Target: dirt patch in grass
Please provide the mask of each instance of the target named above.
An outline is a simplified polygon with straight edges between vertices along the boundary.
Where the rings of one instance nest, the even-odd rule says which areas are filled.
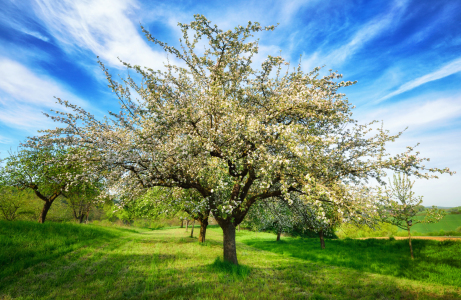
[[[415,239],[433,240],[442,241],[448,240],[461,241],[461,237],[440,236],[439,236],[411,236],[412,240]],[[371,239],[389,239],[389,237],[366,237],[364,238],[356,238],[360,240]],[[408,239],[408,237],[393,237],[397,240],[401,240]]]

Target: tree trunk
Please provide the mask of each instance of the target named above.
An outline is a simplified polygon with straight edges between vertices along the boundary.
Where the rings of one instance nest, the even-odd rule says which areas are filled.
[[[186,233],[188,230],[189,220],[186,220]]]
[[[240,232],[240,223],[238,226],[238,232]]]
[[[201,219],[199,219],[200,224],[200,228],[199,241],[200,243],[204,243],[205,241],[206,234],[206,230],[208,225],[208,216],[207,218]]]
[[[41,212],[38,222],[40,223],[44,223],[46,218],[46,216],[51,206],[53,201],[45,201],[45,203]]]
[[[410,227],[407,225],[408,234],[409,238],[409,243],[411,255],[411,259],[414,259],[413,251],[412,247],[411,238]]]
[[[180,228],[184,228],[183,227],[184,220],[181,220],[181,223]]]
[[[325,244],[323,230],[320,230],[319,233],[321,248],[321,249],[325,249]]]
[[[277,234],[277,238],[276,241],[280,241],[281,231],[282,230],[278,230]]]
[[[85,216],[86,215],[82,213],[79,217],[79,222],[80,224],[84,222],[83,221]]]
[[[217,221],[223,231],[223,247],[224,261],[225,261],[238,265],[237,255],[236,251],[235,232],[235,226],[230,221],[218,218],[216,218]]]
[[[191,233],[190,237],[193,238],[194,226],[195,228],[194,224],[195,226],[195,220],[193,220],[192,226]]]

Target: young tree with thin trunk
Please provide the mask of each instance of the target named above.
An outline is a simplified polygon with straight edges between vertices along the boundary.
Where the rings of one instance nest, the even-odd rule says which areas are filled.
[[[400,174],[393,175],[393,180],[389,182],[389,184],[385,191],[384,206],[383,205],[384,221],[396,226],[408,232],[409,243],[411,259],[414,259],[414,255],[411,240],[411,227],[416,224],[421,223],[437,223],[445,216],[446,212],[441,209],[437,209],[435,206],[430,209],[425,210],[426,213],[423,219],[415,218],[420,211],[419,207],[423,201],[422,196],[416,196],[412,189],[415,182],[410,180],[407,175],[398,173]]]
[[[143,28],[147,38],[181,63],[176,64],[167,62],[163,71],[123,63],[142,78],[140,82],[129,76],[118,83],[101,63],[110,87],[120,100],[121,110],[102,121],[77,106],[58,98],[58,102],[74,112],[56,112],[52,119],[62,122],[66,127],[43,131],[44,135],[31,139],[31,146],[56,144],[72,145],[84,149],[79,158],[87,170],[92,170],[93,162],[87,158],[98,158],[98,166],[104,166],[108,173],[106,178],[114,186],[130,188],[133,198],[155,186],[195,191],[199,194],[223,231],[224,260],[238,265],[235,238],[235,230],[255,203],[277,196],[285,197],[289,201],[289,195],[293,193],[318,206],[321,200],[310,200],[310,186],[314,184],[328,192],[333,181],[357,182],[372,178],[381,179],[384,169],[398,170],[424,177],[422,160],[411,150],[393,157],[385,151],[385,144],[399,137],[377,127],[375,136],[370,133],[374,123],[359,126],[351,117],[353,107],[339,90],[355,83],[341,81],[342,75],[335,72],[320,77],[319,68],[307,73],[303,72],[300,64],[292,70],[281,56],[268,56],[258,69],[253,61],[258,54],[258,40],[247,41],[256,33],[273,30],[275,26],[262,27],[259,23],[251,23],[225,31],[210,23],[204,16],[196,15],[193,22],[179,25],[183,33],[179,50],[159,40]],[[341,211],[353,211],[354,203],[330,196],[329,200]],[[205,41],[205,51],[198,50],[200,39]],[[132,97],[131,90],[136,91],[137,99]],[[431,169],[443,173],[449,170]]]

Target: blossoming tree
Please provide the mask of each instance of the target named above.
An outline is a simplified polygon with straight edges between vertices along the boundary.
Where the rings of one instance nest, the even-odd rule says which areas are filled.
[[[42,136],[31,139],[30,146],[37,146],[55,143],[78,146],[83,149],[80,159],[89,170],[93,167],[86,157],[98,158],[98,164],[108,170],[107,179],[113,186],[131,189],[132,197],[137,197],[147,189],[156,186],[195,190],[203,198],[223,231],[224,260],[237,264],[235,228],[243,220],[252,204],[276,196],[288,197],[293,193],[317,206],[324,200],[311,198],[310,187],[314,184],[328,194],[333,183],[359,181],[374,177],[379,180],[384,174],[384,169],[396,170],[422,177],[430,177],[423,171],[422,160],[410,147],[405,153],[392,157],[385,152],[385,144],[399,137],[378,128],[375,136],[369,133],[373,124],[359,125],[352,118],[351,105],[339,89],[354,83],[341,81],[342,75],[334,72],[322,77],[318,68],[305,74],[300,66],[291,70],[282,56],[268,56],[259,69],[254,66],[253,59],[258,53],[258,40],[250,40],[254,32],[273,30],[275,26],[261,27],[259,23],[251,23],[225,31],[210,23],[204,16],[197,15],[191,24],[179,24],[182,31],[181,47],[176,48],[158,40],[143,28],[148,39],[182,62],[179,66],[166,61],[164,71],[124,63],[128,69],[135,71],[140,76],[123,78],[117,82],[101,62],[110,87],[120,100],[121,110],[100,121],[81,108],[58,98],[58,102],[74,112],[58,112],[50,117],[67,125],[62,128],[46,130]],[[354,212],[354,202],[337,198],[334,194],[326,200],[338,207],[339,212]],[[206,42],[205,50],[201,51],[202,45],[201,40]],[[442,173],[449,170],[430,169]]]

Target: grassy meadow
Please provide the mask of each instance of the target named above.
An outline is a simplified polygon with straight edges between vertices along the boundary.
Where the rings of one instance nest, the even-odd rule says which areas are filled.
[[[461,298],[461,242],[414,241],[415,261],[410,261],[407,241],[371,240],[326,240],[326,250],[320,250],[319,240],[283,237],[281,242],[275,242],[274,234],[243,231],[237,233],[237,248],[240,266],[232,266],[222,261],[222,233],[219,227],[210,227],[207,234],[207,242],[201,245],[183,228],[158,229],[105,227],[93,225],[63,224],[55,223],[9,222],[0,221],[0,299],[457,299]]]
[[[420,233],[425,234],[433,232],[438,232],[442,230],[446,232],[451,231],[456,231],[457,227],[461,227],[461,214],[447,214],[444,218],[437,223],[417,224],[413,225],[411,230]],[[418,219],[422,219],[424,217],[417,216]],[[400,232],[405,230],[399,229]]]

